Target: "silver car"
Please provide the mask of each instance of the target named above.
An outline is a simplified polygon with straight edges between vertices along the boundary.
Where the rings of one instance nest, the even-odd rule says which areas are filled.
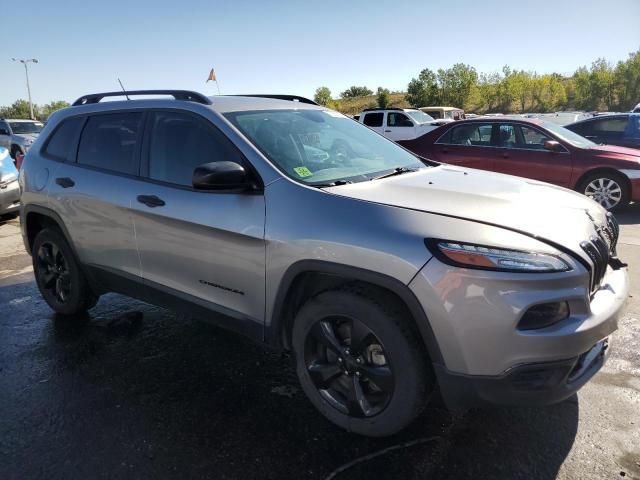
[[[0,118],[0,146],[9,149],[11,157],[15,160],[18,154],[25,154],[38,136],[44,125],[43,123],[35,120],[13,119],[6,119]]]
[[[188,91],[137,91],[128,96],[165,94],[172,98],[99,102],[118,93],[86,95],[71,107],[54,113],[27,155],[20,176],[22,196],[21,224],[26,248],[32,255],[36,280],[43,297],[56,313],[71,316],[93,307],[102,293],[114,291],[206,319],[271,346],[292,351],[302,389],[321,413],[340,427],[367,436],[391,435],[409,424],[437,391],[451,409],[488,405],[547,405],[571,396],[601,368],[629,289],[626,265],[615,256],[619,229],[614,217],[588,198],[565,189],[530,180],[434,163],[416,156],[354,120],[302,98],[283,96],[208,97]]]
[[[6,148],[0,146],[0,216],[11,215],[15,215],[19,212],[20,202],[20,190],[18,180],[18,172]]]

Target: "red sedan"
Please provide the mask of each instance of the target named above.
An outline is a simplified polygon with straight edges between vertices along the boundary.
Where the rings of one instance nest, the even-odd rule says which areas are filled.
[[[640,150],[608,145],[598,145],[558,125],[534,119],[527,119],[500,117],[459,121],[442,126],[416,139],[397,142],[419,155],[441,162],[531,178],[579,191],[596,201],[610,211],[633,201],[640,201]]]

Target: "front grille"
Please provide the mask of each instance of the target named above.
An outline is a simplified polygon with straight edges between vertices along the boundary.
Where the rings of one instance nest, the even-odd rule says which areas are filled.
[[[591,272],[591,293],[595,292],[600,286],[610,260],[616,253],[616,249],[619,233],[619,225],[613,216],[609,213],[606,225],[596,228],[597,235],[592,235],[588,241],[583,241],[580,245],[591,260],[593,265]]]

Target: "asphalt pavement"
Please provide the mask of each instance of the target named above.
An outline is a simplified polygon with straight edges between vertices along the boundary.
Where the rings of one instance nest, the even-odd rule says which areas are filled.
[[[104,296],[87,317],[68,322],[53,315],[39,294],[33,280],[30,257],[24,253],[17,220],[0,221],[0,479],[175,479],[200,478],[227,479],[324,479],[333,474],[335,479],[457,479],[466,478],[533,479],[571,479],[640,478],[640,204],[617,215],[622,225],[619,254],[630,266],[633,293],[613,339],[609,363],[577,395],[560,404],[544,408],[500,408],[455,414],[431,405],[409,429],[389,439],[366,439],[339,430],[318,414],[300,391],[290,357],[270,351],[241,337],[149,305],[112,294]]]

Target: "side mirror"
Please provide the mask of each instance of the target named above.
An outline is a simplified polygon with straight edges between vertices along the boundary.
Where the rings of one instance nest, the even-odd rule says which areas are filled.
[[[254,187],[248,180],[248,176],[244,167],[236,162],[230,161],[209,162],[198,166],[194,171],[192,179],[192,183],[194,188],[202,190],[246,190]]]
[[[545,149],[554,152],[559,152],[563,150],[563,148],[561,144],[557,141],[553,140],[546,140],[543,145]]]

